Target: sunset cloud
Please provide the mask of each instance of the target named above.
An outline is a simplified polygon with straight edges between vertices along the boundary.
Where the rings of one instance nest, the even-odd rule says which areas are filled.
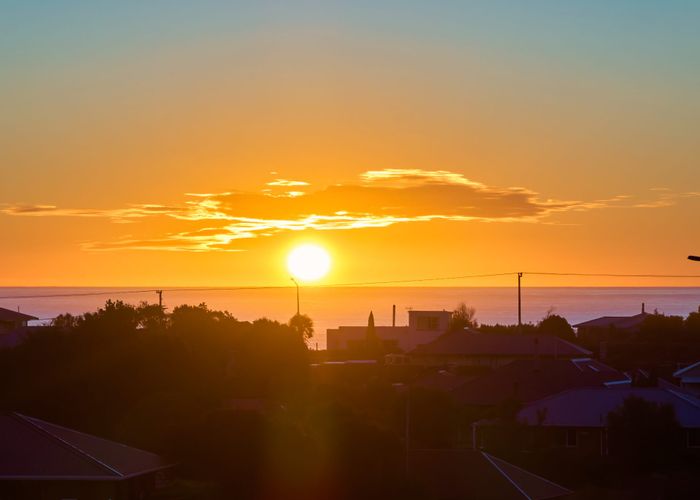
[[[274,179],[276,180],[266,183],[266,185],[271,186],[284,187],[307,186],[310,184],[304,181],[289,180],[283,179]]]
[[[384,182],[394,187],[422,184],[451,184],[472,186],[476,188],[487,188],[482,184],[468,179],[461,174],[449,171],[441,170],[432,171],[419,169],[384,169],[367,171],[360,175],[365,182],[376,184]]]
[[[536,192],[520,187],[494,187],[473,181],[458,173],[444,170],[387,169],[366,171],[357,184],[335,185],[309,192],[287,191],[280,195],[230,191],[219,193],[189,193],[181,205],[138,204],[116,209],[84,209],[62,208],[51,205],[0,205],[0,213],[13,216],[104,218],[119,223],[135,222],[149,218],[164,217],[179,221],[183,226],[181,231],[147,238],[127,237],[113,241],[87,243],[83,247],[90,250],[116,250],[127,249],[201,252],[220,251],[240,251],[237,240],[271,236],[278,233],[309,230],[324,231],[387,227],[396,224],[427,222],[438,220],[449,221],[520,222],[533,223],[550,222],[553,214],[568,212],[579,212],[616,207],[639,208],[655,208],[673,205],[680,199],[700,196],[698,192],[676,193],[664,188],[654,188],[650,199],[640,200],[625,194],[591,201],[544,199]],[[277,179],[267,184],[275,187],[308,186],[306,182]],[[207,226],[193,229],[194,224]]]
[[[179,207],[151,204],[145,204],[129,205],[128,207],[120,209],[82,209],[62,208],[52,205],[34,205],[19,204],[15,205],[0,205],[0,214],[26,216],[78,217],[107,218],[111,219],[115,222],[120,222],[131,219],[136,219],[164,215],[172,216],[178,212],[187,210],[187,207]]]

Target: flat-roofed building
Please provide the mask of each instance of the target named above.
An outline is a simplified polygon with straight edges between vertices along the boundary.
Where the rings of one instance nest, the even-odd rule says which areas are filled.
[[[381,342],[385,351],[393,352],[408,351],[419,345],[433,341],[448,330],[452,313],[448,311],[431,311],[409,310],[408,315],[408,325],[400,326],[374,326],[374,332]],[[327,350],[346,350],[361,349],[365,347],[368,326],[338,326],[340,327],[327,330]]]

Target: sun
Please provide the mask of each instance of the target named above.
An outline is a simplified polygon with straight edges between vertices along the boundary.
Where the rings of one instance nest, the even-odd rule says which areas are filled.
[[[330,269],[331,265],[331,260],[330,256],[326,250],[318,245],[310,244],[305,244],[295,248],[289,255],[287,259],[287,267],[292,276],[303,281],[314,281],[319,279],[326,275]]]

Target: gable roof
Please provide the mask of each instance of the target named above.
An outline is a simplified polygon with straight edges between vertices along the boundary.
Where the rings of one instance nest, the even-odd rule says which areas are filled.
[[[598,361],[588,358],[579,358],[575,359],[543,359],[537,360],[529,359],[517,360],[495,369],[473,380],[468,381],[451,391],[456,400],[466,405],[496,405],[510,398],[523,402],[534,401],[569,389],[581,387],[601,387],[610,382],[630,383],[629,379],[622,373]]]
[[[544,499],[559,498],[571,494],[571,491],[542,477],[486,453],[482,451],[482,455],[494,465],[504,477],[510,481],[523,495],[526,499]]]
[[[645,312],[644,312],[631,316],[605,316],[597,318],[574,325],[571,325],[575,328],[608,328],[613,327],[619,329],[635,329],[639,327],[650,314]]]
[[[457,355],[480,356],[547,356],[578,357],[590,355],[591,352],[553,335],[484,333],[468,330],[447,333],[428,343],[418,346],[409,353],[415,355]]]
[[[570,427],[605,427],[609,413],[622,405],[625,399],[631,396],[638,397],[657,404],[670,404],[674,407],[676,418],[681,426],[685,428],[700,428],[700,401],[680,391],[658,388],[582,388],[568,390],[553,396],[542,399],[532,403],[523,408],[518,414],[518,419],[529,425],[540,425],[539,416],[543,417],[542,425],[547,426]]]
[[[521,500],[525,499],[540,500],[559,498],[571,494],[571,491],[550,481],[481,451],[473,450],[442,449],[438,450],[411,450],[408,457],[409,473],[436,498],[478,498],[484,500]]]
[[[44,480],[120,480],[172,467],[159,456],[151,453],[16,413],[1,413],[0,418],[0,440],[3,452],[0,456],[0,480],[19,480],[23,479]]]
[[[26,321],[37,320],[38,318],[33,316],[22,313],[8,309],[0,307],[0,322],[22,322]]]

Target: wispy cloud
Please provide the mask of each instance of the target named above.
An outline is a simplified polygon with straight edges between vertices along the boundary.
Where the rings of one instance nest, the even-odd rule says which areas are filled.
[[[266,183],[266,185],[271,186],[284,187],[307,186],[309,186],[309,183],[304,181],[291,180],[281,179],[276,179],[273,181]]]
[[[9,205],[0,205],[0,213],[8,215],[28,216],[45,217],[43,216],[60,217],[77,217],[100,218],[108,218],[115,222],[123,222],[132,219],[137,219],[157,216],[161,215],[172,216],[178,212],[187,210],[187,207],[180,207],[151,204],[146,204],[130,205],[125,208],[115,209],[86,209],[62,208],[52,205],[31,205],[23,204]]]
[[[392,187],[403,187],[411,185],[434,184],[448,184],[472,186],[472,187],[486,189],[485,185],[471,180],[459,173],[443,170],[401,169],[384,169],[380,170],[372,170],[365,172],[361,175],[362,180],[375,185],[383,183]]]
[[[444,170],[387,169],[365,171],[357,184],[335,185],[308,192],[292,190],[277,195],[267,190],[258,193],[230,191],[219,193],[188,193],[181,205],[140,204],[114,209],[86,209],[62,208],[51,205],[0,205],[0,213],[15,216],[104,218],[119,223],[137,222],[144,219],[162,217],[178,221],[183,225],[181,231],[147,238],[125,237],[116,241],[87,243],[84,247],[90,250],[121,250],[125,249],[202,252],[221,251],[240,251],[239,240],[271,236],[283,232],[310,230],[324,231],[378,228],[407,223],[424,223],[436,220],[461,221],[553,223],[552,214],[567,212],[579,212],[616,207],[639,208],[656,208],[672,205],[682,198],[700,197],[698,192],[676,193],[665,188],[654,188],[648,200],[622,194],[599,200],[563,200],[543,198],[537,192],[519,187],[495,187],[471,180],[458,173]],[[307,182],[276,179],[267,184],[274,187],[309,186]],[[205,228],[191,229],[196,225],[206,225]]]

